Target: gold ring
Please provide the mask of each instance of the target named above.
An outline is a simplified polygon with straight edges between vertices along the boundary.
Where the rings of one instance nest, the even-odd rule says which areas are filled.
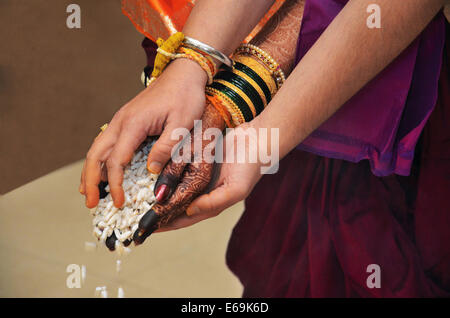
[[[108,126],[108,123],[106,123],[100,127],[100,129],[103,133],[105,131]]]

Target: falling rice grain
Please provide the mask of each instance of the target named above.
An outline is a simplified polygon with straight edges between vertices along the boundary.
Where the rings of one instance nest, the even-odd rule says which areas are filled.
[[[117,297],[119,298],[123,298],[125,297],[123,288],[121,287],[118,288],[118,293]]]

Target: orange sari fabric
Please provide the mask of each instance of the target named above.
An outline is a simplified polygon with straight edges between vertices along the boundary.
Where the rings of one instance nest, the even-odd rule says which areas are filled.
[[[159,37],[165,39],[177,31],[181,31],[194,5],[196,0],[122,0],[122,11],[132,22],[135,25],[136,29],[147,37],[154,41]],[[265,24],[282,5],[286,0],[276,0],[270,9],[256,27],[247,37],[243,42],[247,43],[260,31]]]

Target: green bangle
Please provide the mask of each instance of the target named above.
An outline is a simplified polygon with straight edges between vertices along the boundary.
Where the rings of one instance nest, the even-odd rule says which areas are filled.
[[[222,84],[217,82],[214,82],[209,86],[216,89],[220,91],[230,98],[238,107],[241,111],[243,115],[246,122],[250,122],[253,118],[253,115],[250,108],[247,104],[244,99],[231,89],[226,86]]]
[[[268,104],[271,100],[272,95],[271,94],[269,89],[267,85],[261,77],[253,70],[247,66],[239,62],[235,62],[234,66],[237,70],[241,71],[247,75],[251,78],[259,85],[263,92],[266,97],[267,102]]]
[[[214,77],[217,79],[222,79],[228,82],[237,87],[247,95],[253,103],[256,111],[256,115],[259,115],[264,109],[264,105],[263,101],[261,97],[253,86],[247,81],[243,78],[234,73],[229,72],[225,71],[221,71]]]

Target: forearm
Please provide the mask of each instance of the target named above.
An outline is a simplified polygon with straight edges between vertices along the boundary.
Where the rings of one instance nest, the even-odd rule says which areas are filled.
[[[288,0],[277,12],[251,42],[253,44],[259,47],[270,54],[280,65],[286,75],[288,75],[292,70],[295,58],[297,43],[303,15],[305,0]]]
[[[443,5],[444,0],[406,0],[402,1],[380,0],[351,0],[334,20],[296,67],[286,82],[266,109],[252,123],[255,127],[280,128],[280,157],[284,156],[334,113],[349,99],[399,55],[418,35],[427,25]],[[381,7],[382,29],[369,29],[366,25],[366,7],[374,2]]]
[[[205,43],[228,55],[232,53],[253,29],[273,4],[274,0],[222,0],[218,1],[204,0],[198,0],[195,5],[183,29],[185,34]]]

